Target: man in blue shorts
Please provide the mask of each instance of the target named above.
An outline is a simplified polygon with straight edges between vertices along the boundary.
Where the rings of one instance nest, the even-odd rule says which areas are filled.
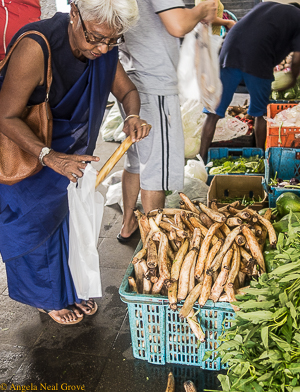
[[[294,52],[291,69],[293,80],[287,88],[293,87],[300,72],[300,10],[292,5],[273,2],[264,2],[257,5],[228,32],[220,53],[220,76],[223,86],[223,91],[220,103],[215,114],[204,110],[207,115],[202,131],[200,155],[206,162],[208,149],[213,139],[217,121],[224,116],[239,83],[243,80],[250,94],[250,102],[248,114],[255,117],[255,138],[257,147],[264,149],[266,136],[266,123],[263,117],[265,115],[271,91],[271,84],[273,80],[273,68],[283,60],[289,53]]]

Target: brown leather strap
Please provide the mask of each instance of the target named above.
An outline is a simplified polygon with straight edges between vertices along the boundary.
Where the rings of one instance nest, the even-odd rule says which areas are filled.
[[[47,46],[49,54],[48,61],[47,71],[46,92],[46,101],[50,100],[49,99],[49,95],[50,89],[52,82],[52,78],[51,57],[51,51],[50,46],[48,41],[44,35],[38,31],[37,31],[31,30],[33,31],[28,31],[19,36],[18,38],[8,52],[5,57],[0,63],[0,71],[2,70],[9,59],[13,51],[22,38],[23,38],[28,35],[32,34],[41,36],[44,40]]]

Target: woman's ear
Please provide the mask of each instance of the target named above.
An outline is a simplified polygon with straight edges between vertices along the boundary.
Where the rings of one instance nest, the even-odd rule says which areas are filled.
[[[78,13],[76,6],[72,1],[70,9],[70,21],[73,21],[74,23],[74,19],[76,18],[76,16]]]

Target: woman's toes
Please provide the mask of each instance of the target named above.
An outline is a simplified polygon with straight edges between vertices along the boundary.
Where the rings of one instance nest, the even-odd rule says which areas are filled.
[[[81,318],[83,317],[83,313],[75,306],[71,306],[71,308],[73,312],[76,316],[77,318]]]

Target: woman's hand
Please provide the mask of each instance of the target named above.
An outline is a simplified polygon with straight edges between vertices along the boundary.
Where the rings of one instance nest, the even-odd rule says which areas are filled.
[[[226,26],[229,30],[230,29],[236,24],[236,21],[232,20],[227,20],[226,22]]]
[[[141,140],[146,137],[149,133],[152,127],[152,126],[145,121],[145,120],[135,117],[131,117],[125,121],[123,130],[126,135],[128,136],[130,135],[133,143]]]
[[[67,177],[71,181],[76,183],[77,179],[83,176],[83,171],[87,165],[87,162],[94,161],[96,162],[99,161],[99,157],[87,155],[74,155],[66,154],[58,152],[51,150],[51,152],[44,157],[43,160],[44,164],[58,173],[62,175]]]

